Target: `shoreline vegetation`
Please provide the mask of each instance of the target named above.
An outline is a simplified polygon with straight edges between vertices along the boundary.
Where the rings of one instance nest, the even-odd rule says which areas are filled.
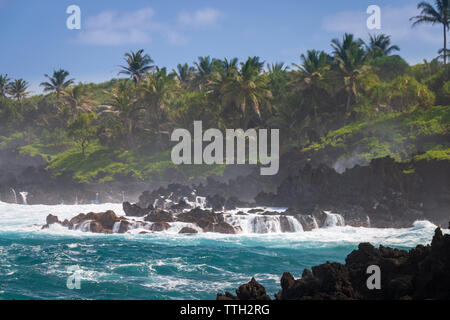
[[[170,151],[174,144],[169,135],[177,128],[184,128],[192,132],[194,120],[202,121],[205,128],[217,128],[223,132],[228,128],[257,129],[280,129],[280,161],[288,165],[326,165],[342,172],[356,165],[367,165],[374,159],[389,156],[400,162],[423,160],[449,160],[450,87],[449,66],[442,63],[440,58],[410,66],[398,55],[390,55],[398,50],[387,35],[372,35],[367,43],[346,33],[341,39],[333,39],[331,53],[311,49],[301,56],[299,65],[267,64],[258,57],[251,57],[243,61],[200,57],[194,65],[182,64],[172,71],[154,65],[152,59],[143,50],[127,53],[120,74],[126,74],[130,79],[116,79],[100,84],[76,84],[67,70],[57,70],[42,83],[46,95],[28,96],[26,80],[12,80],[6,75],[0,76],[0,152],[3,158],[13,158],[24,165],[1,171],[0,186],[7,194],[10,188],[26,189],[27,185],[19,177],[30,166],[37,168],[54,180],[60,179],[81,189],[87,185],[97,192],[113,188],[118,195],[130,184],[139,185],[134,192],[135,197],[145,188],[158,187],[172,182],[197,183],[211,176],[228,179],[227,165],[174,165],[170,159]]]

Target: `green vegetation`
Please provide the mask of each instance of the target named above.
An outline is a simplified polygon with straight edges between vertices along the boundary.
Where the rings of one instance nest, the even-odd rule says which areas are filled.
[[[399,55],[390,55],[400,49],[392,43],[388,35],[372,35],[367,43],[346,33],[342,39],[333,39],[331,54],[322,51],[310,50],[300,56],[300,63],[288,67],[282,63],[266,64],[257,57],[251,57],[241,62],[236,59],[217,59],[201,56],[193,65],[181,64],[171,72],[154,64],[153,60],[143,50],[127,53],[120,74],[125,74],[129,79],[116,79],[100,84],[75,83],[68,72],[62,69],[56,71],[41,84],[48,94],[28,97],[28,83],[21,79],[12,81],[7,75],[0,75],[0,149],[14,149],[23,154],[42,157],[48,164],[47,168],[53,175],[70,174],[79,182],[105,182],[120,179],[153,180],[165,181],[174,178],[186,180],[223,174],[225,166],[175,166],[170,160],[171,141],[170,134],[176,128],[192,129],[193,120],[202,120],[204,128],[280,128],[282,152],[295,150],[306,160],[331,164],[341,159],[356,158],[359,163],[366,163],[375,158],[390,155],[399,161],[427,159],[449,159],[450,87],[450,67],[442,62],[445,56],[410,67]]]
[[[48,168],[56,175],[62,174],[66,172],[72,172],[73,178],[80,182],[90,182],[95,181],[100,183],[126,177],[133,178],[139,180],[152,180],[163,181],[171,177],[183,180],[189,180],[195,178],[205,178],[210,175],[222,175],[226,166],[196,166],[194,165],[179,167],[173,164],[171,160],[169,151],[156,153],[150,156],[137,155],[133,152],[122,153],[121,151],[103,147],[98,144],[88,146],[86,150],[86,157],[75,150],[71,149],[63,153],[59,154],[55,160],[51,162]]]
[[[440,141],[447,141],[450,133],[450,107],[437,106],[426,109],[417,108],[411,111],[387,113],[365,121],[357,121],[336,130],[332,130],[318,142],[312,143],[302,149],[302,153],[306,154],[310,157],[317,157],[319,161],[331,163],[339,159],[344,159],[354,157],[362,164],[366,164],[375,158],[390,156],[398,161],[425,159],[437,159],[448,160],[448,150],[449,144],[440,144]]]

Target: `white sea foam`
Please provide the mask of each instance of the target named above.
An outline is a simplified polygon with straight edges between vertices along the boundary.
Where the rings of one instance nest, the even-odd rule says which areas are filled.
[[[226,235],[214,233],[202,233],[202,229],[193,224],[179,222],[171,223],[171,228],[162,233],[140,234],[144,230],[148,231],[149,228],[138,227],[139,219],[135,219],[137,229],[123,235],[116,234],[112,235],[95,234],[81,231],[88,231],[88,226],[82,226],[80,230],[71,230],[56,224],[47,229],[41,230],[48,214],[53,214],[58,216],[60,220],[69,219],[80,213],[97,212],[112,210],[119,216],[125,215],[121,204],[62,205],[53,206],[41,205],[25,205],[9,204],[0,202],[0,234],[5,233],[36,234],[40,235],[74,237],[121,237],[138,241],[172,241],[182,245],[191,245],[199,242],[219,239],[223,243],[233,245],[248,245],[255,241],[270,247],[283,247],[288,243],[290,247],[320,247],[338,243],[345,245],[363,242],[370,242],[376,244],[411,247],[420,243],[425,244],[430,242],[436,226],[429,221],[418,221],[410,228],[395,229],[391,228],[383,229],[342,226],[344,222],[339,215],[329,213],[325,224],[328,228],[322,228],[307,232],[303,232],[301,225],[294,217],[286,217],[294,233],[281,233],[280,226],[280,215],[271,215],[249,214],[249,209],[239,209],[227,211],[225,220],[232,225],[242,227],[242,233],[235,235]],[[177,234],[184,227],[191,227],[200,233],[191,237]],[[260,208],[270,211],[281,213],[287,208]],[[238,215],[238,211],[242,211],[247,215]],[[118,232],[119,223],[113,227]],[[449,230],[443,230],[446,234]]]

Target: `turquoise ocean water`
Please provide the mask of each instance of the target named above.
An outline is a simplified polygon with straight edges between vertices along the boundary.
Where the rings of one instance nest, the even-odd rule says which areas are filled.
[[[72,217],[81,212],[99,212],[111,208],[118,214],[123,214],[121,205],[109,204],[82,206],[26,206],[0,203],[0,299],[215,299],[217,292],[232,291],[254,277],[265,286],[271,296],[280,290],[279,280],[283,272],[289,271],[296,277],[300,277],[303,269],[328,261],[344,262],[346,256],[361,242],[370,242],[376,245],[381,244],[404,248],[410,248],[420,243],[429,243],[436,227],[427,221],[418,222],[410,229],[372,229],[345,227],[333,227],[310,232],[258,234],[245,234],[229,236],[214,234],[180,235],[173,233],[147,234],[99,235],[67,230],[58,226],[45,230],[40,229],[49,213],[56,214],[62,219]],[[80,289],[68,289],[67,282],[75,277],[79,280]]]

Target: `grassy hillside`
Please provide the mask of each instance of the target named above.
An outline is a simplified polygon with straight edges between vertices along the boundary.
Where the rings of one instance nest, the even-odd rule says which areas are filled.
[[[417,108],[409,112],[386,113],[371,120],[354,122],[339,129],[331,131],[318,142],[311,143],[301,150],[304,155],[316,160],[330,163],[346,159],[351,159],[360,164],[367,164],[372,159],[381,157],[390,156],[399,161],[404,161],[412,158],[419,159],[441,159],[450,160],[450,106],[436,106],[425,110]]]

